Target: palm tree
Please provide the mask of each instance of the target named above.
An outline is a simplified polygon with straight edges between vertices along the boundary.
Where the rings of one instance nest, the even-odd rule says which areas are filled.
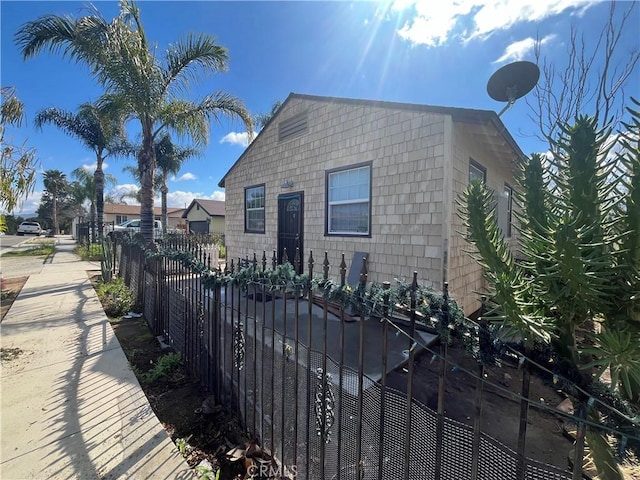
[[[59,229],[57,213],[57,204],[58,196],[67,185],[66,175],[58,170],[45,170],[43,180],[45,189],[51,194],[52,208],[53,234],[58,236],[59,232]]]
[[[85,200],[89,200],[90,204],[91,240],[94,241],[96,237],[95,232],[97,217],[98,233],[98,238],[102,238],[103,232],[102,223],[102,211],[98,215],[97,208],[97,204],[99,200],[103,200],[103,192],[98,193],[98,186],[96,181],[97,177],[94,171],[93,174],[83,167],[75,168],[71,173],[73,177],[77,180],[77,187],[74,192],[79,203],[83,203]],[[117,178],[109,174],[102,174],[102,183],[100,188],[104,189],[105,185],[115,185],[117,182]]]
[[[179,95],[187,90],[191,80],[197,79],[200,73],[216,73],[226,70],[228,58],[227,50],[216,43],[214,38],[205,34],[190,34],[167,49],[161,62],[154,45],[149,45],[141,22],[139,9],[132,0],[121,0],[119,16],[108,22],[97,13],[75,19],[53,15],[48,15],[24,24],[16,34],[16,40],[24,59],[32,58],[45,48],[52,52],[62,51],[65,56],[87,64],[95,77],[105,88],[107,93],[100,99],[100,105],[107,111],[126,112],[129,118],[139,120],[141,129],[142,147],[138,153],[138,165],[141,175],[141,232],[146,242],[153,241],[153,184],[156,165],[154,142],[166,129],[191,137],[197,147],[208,142],[209,120],[220,121],[221,115],[240,119],[251,134],[253,130],[252,117],[240,100],[219,90],[196,103]]]
[[[33,190],[35,184],[37,163],[35,149],[11,144],[11,139],[5,138],[5,129],[7,125],[20,127],[24,118],[24,105],[16,95],[14,87],[0,87],[0,145],[3,145],[0,149],[0,209],[10,213],[19,204],[22,198],[28,196]],[[4,215],[0,215],[0,221],[4,219]]]
[[[103,170],[103,162],[109,155],[126,154],[131,152],[131,148],[125,140],[122,119],[116,116],[108,115],[100,111],[96,105],[86,103],[79,106],[77,114],[51,107],[38,112],[35,118],[35,126],[40,129],[45,124],[53,124],[66,133],[79,139],[83,144],[94,152],[96,157],[96,167],[93,181],[95,189],[95,198],[91,204],[95,203],[97,220],[98,225],[102,225],[103,221],[105,176]],[[98,228],[99,237],[102,238],[102,228]]]
[[[166,234],[168,222],[167,203],[168,186],[167,183],[169,175],[178,173],[184,161],[188,158],[200,154],[196,149],[188,147],[182,147],[174,145],[168,133],[165,133],[155,145],[155,151],[158,170],[160,174],[160,185],[163,234]]]

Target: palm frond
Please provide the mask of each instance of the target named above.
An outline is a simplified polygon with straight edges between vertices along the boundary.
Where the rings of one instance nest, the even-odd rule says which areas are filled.
[[[197,79],[198,69],[207,73],[215,73],[225,71],[227,67],[228,57],[227,49],[215,43],[215,39],[208,35],[202,34],[198,35],[190,34],[183,40],[173,45],[170,45],[165,54],[166,64],[166,71],[163,76],[164,90],[174,89],[181,92],[185,90],[191,81]]]

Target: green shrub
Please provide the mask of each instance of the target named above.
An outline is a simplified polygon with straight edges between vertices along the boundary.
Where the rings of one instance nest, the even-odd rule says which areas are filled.
[[[125,285],[124,281],[120,276],[108,283],[102,283],[98,285],[97,292],[106,314],[111,317],[119,317],[130,311],[133,305],[133,292]]]
[[[183,374],[181,370],[182,360],[180,353],[169,353],[159,358],[153,369],[141,375],[140,378],[141,382],[145,384],[150,384],[162,378],[168,378],[176,380],[179,380],[183,378]]]
[[[219,258],[222,259],[226,258],[226,246],[222,245],[219,245]]]

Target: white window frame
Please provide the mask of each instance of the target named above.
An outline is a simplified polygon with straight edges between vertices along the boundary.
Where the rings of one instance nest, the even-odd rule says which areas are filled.
[[[331,170],[326,172],[326,219],[325,232],[327,236],[352,236],[371,237],[371,199],[372,195],[371,190],[372,176],[371,178],[372,169],[371,162]],[[335,201],[331,200],[331,189],[332,181],[340,176],[356,170],[366,170],[368,174],[368,189],[367,196],[365,197],[339,201]],[[364,203],[367,207],[367,222],[366,231],[358,231],[356,227],[352,230],[334,230],[331,224],[332,214],[332,207],[342,205],[355,205]]]
[[[266,220],[265,213],[266,193],[266,189],[264,184],[256,185],[245,188],[244,202],[245,220],[245,233],[265,233]],[[262,206],[254,207],[249,207],[249,196],[250,192],[259,190],[262,190],[262,200],[263,198]],[[259,212],[260,210],[262,213],[262,229],[254,228],[250,228],[249,223],[250,218],[249,212]]]

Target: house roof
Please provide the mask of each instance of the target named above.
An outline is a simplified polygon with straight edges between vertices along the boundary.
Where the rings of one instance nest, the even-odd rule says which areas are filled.
[[[210,216],[225,216],[225,201],[220,201],[201,199],[194,199],[188,207],[184,211],[182,214],[182,218],[187,218],[189,212],[194,206],[198,205]]]
[[[498,116],[494,111],[407,103],[360,99],[321,96],[301,94],[292,92],[266,124],[261,131],[265,131],[292,99],[302,99],[317,102],[347,104],[401,110],[406,110],[447,115],[451,116],[454,122],[464,123],[474,125],[468,133],[476,142],[490,145],[496,154],[514,152],[517,158],[524,158],[524,154]],[[248,153],[260,135],[258,135],[221,179],[218,185],[224,189],[226,177]]]
[[[129,215],[135,215],[140,216],[140,205],[132,205],[112,203],[105,203],[102,211],[106,214]],[[169,207],[167,213],[169,217],[181,217],[185,209]],[[161,207],[154,207],[154,215],[161,216]]]

